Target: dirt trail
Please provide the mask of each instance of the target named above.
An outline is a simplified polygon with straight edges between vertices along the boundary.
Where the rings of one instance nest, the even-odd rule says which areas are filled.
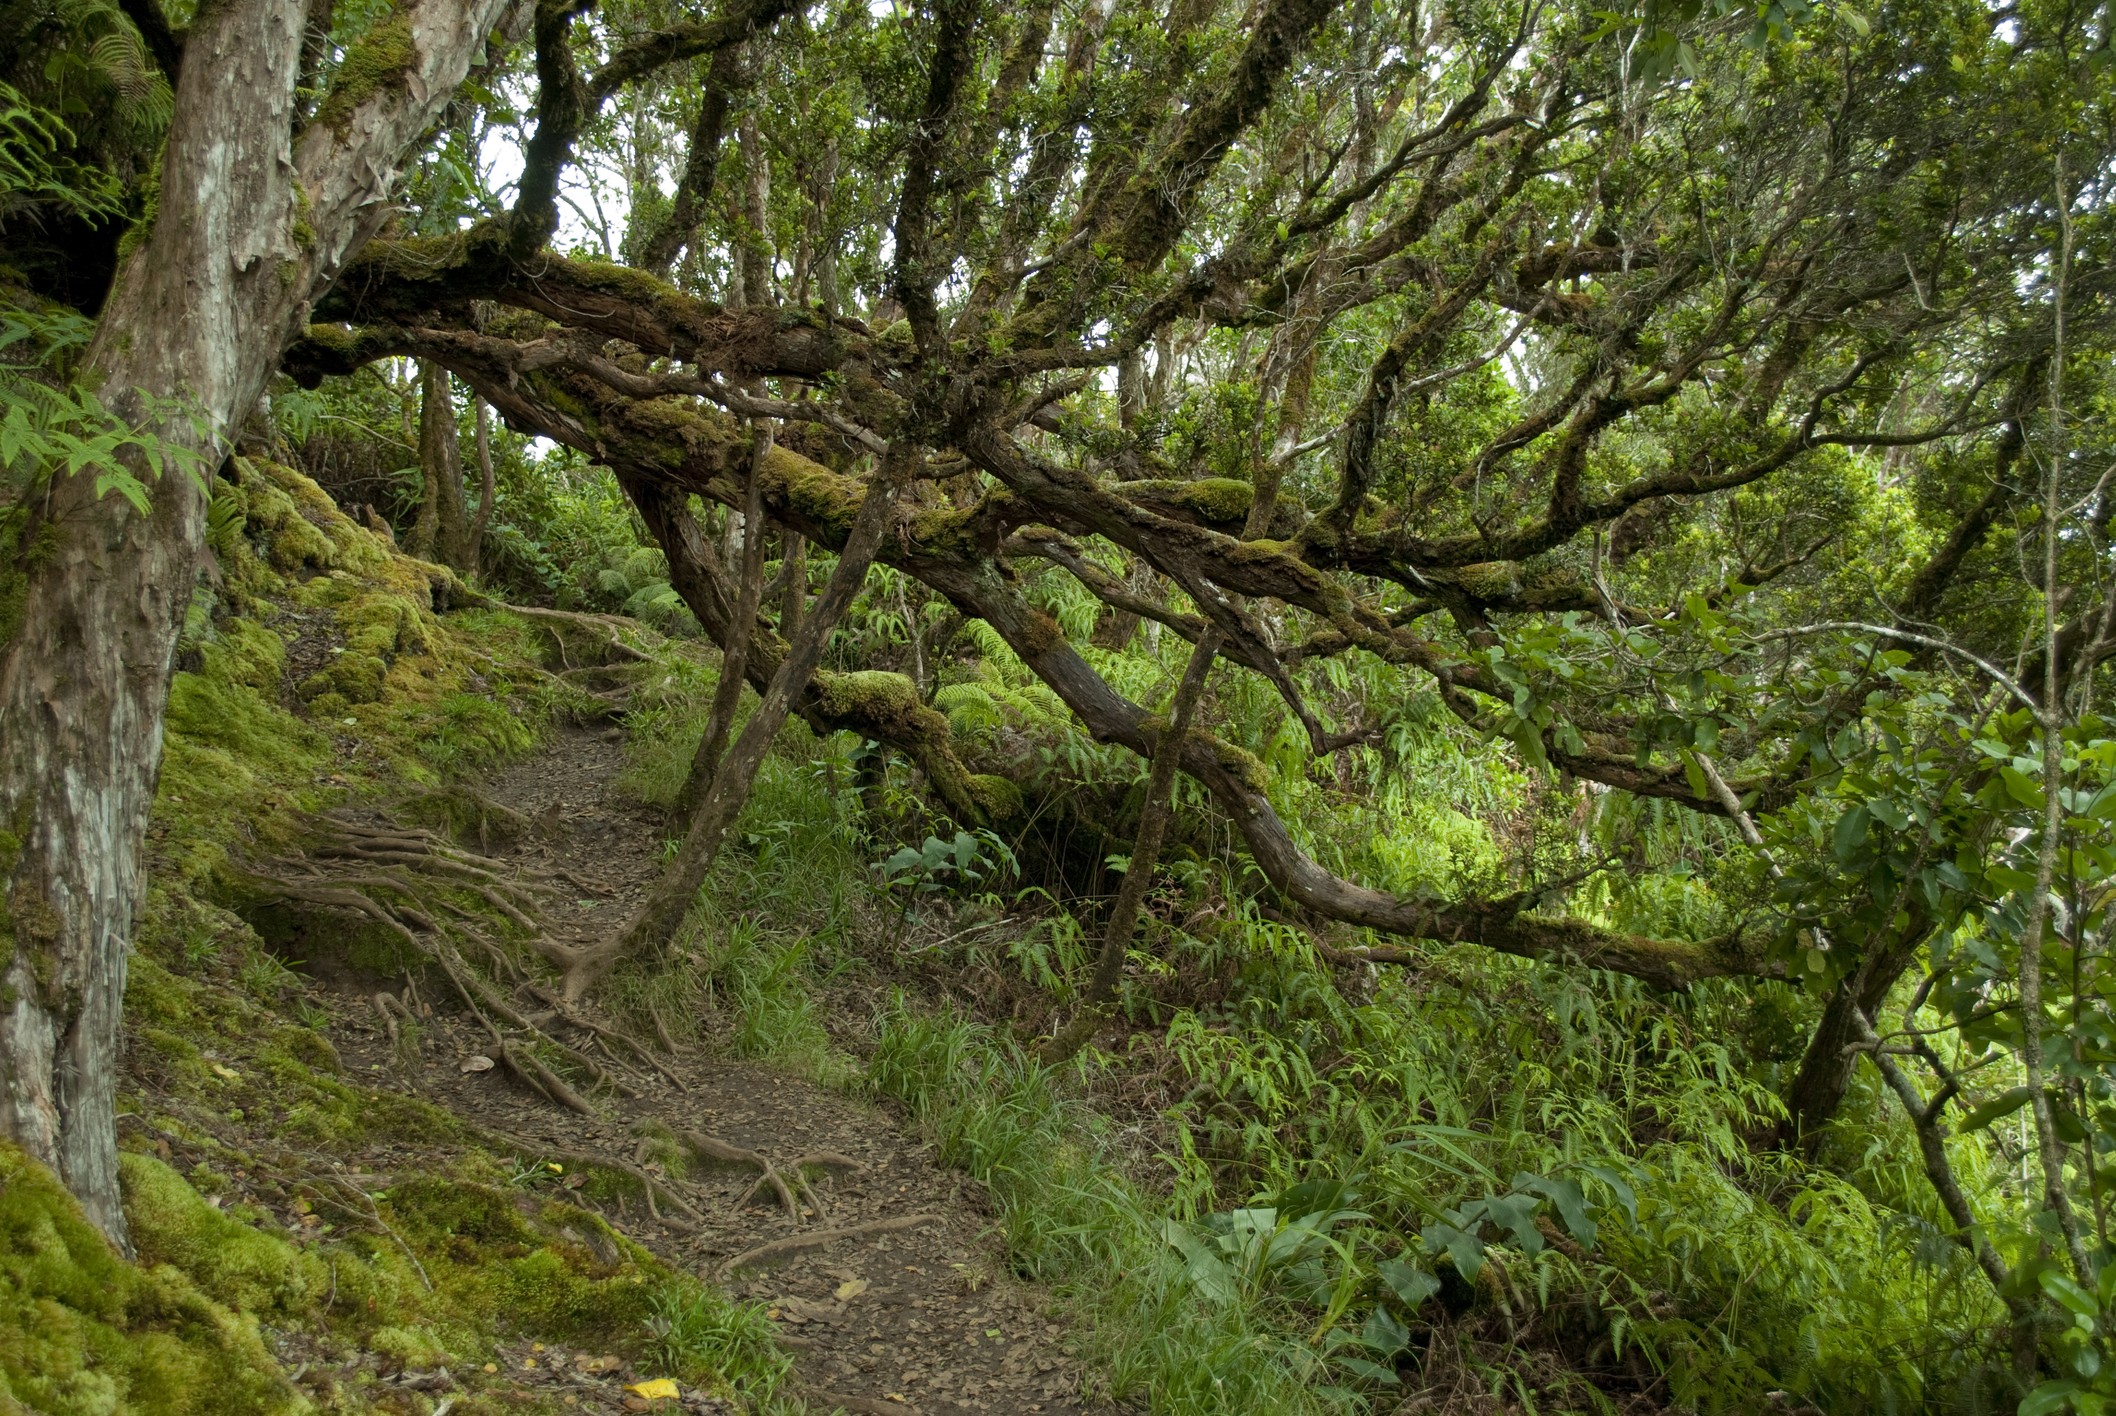
[[[406,1068],[365,999],[347,989],[332,1036],[350,1070],[413,1091],[482,1129],[521,1139],[525,1164],[544,1163],[554,1185],[585,1155],[641,1167],[665,1187],[652,1214],[637,1202],[601,1207],[614,1228],[683,1267],[771,1305],[812,1408],[887,1415],[962,1416],[972,1412],[1085,1412],[1079,1363],[1047,1296],[1008,1277],[980,1188],[961,1173],[935,1167],[928,1149],[883,1111],[838,1092],[698,1049],[660,1061],[671,1076],[654,1077],[632,1057],[614,1067],[640,1095],[603,1103],[600,1120],[547,1101],[500,1068],[464,1073],[463,1062],[491,1051],[486,1034],[443,1010],[424,1024],[420,1064]],[[653,878],[663,821],[612,786],[624,759],[618,733],[568,732],[535,757],[485,782],[484,792],[539,824],[524,840],[489,852],[520,870],[562,871],[600,893],[567,894],[544,910],[545,929],[560,939],[589,938],[618,925]],[[563,1387],[567,1404],[587,1413],[625,1411],[627,1372],[598,1370],[592,1354],[549,1352],[523,1345],[500,1355],[508,1374],[525,1389]],[[785,1180],[784,1198],[746,1157],[675,1182],[647,1157],[639,1128],[653,1122],[764,1157]],[[732,1262],[769,1244],[782,1250],[730,1271]],[[805,1189],[793,1162],[817,1156]],[[870,1232],[818,1244],[831,1231],[864,1227]],[[548,1005],[522,992],[513,1001],[526,1012]],[[380,1153],[362,1163],[386,1171],[395,1157]],[[717,1404],[691,1397],[691,1409],[714,1410]]]

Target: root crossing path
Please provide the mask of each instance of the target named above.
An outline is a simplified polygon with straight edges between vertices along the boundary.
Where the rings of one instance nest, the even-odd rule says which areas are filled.
[[[592,1092],[499,1060],[493,1016],[475,1021],[456,996],[425,999],[343,978],[333,1039],[349,1069],[447,1108],[512,1151],[535,1184],[573,1188],[586,1166],[630,1176],[637,1188],[624,1198],[600,1204],[578,1190],[567,1198],[601,1209],[613,1228],[676,1264],[770,1307],[811,1409],[883,1416],[1111,1412],[1081,1395],[1084,1371],[1048,1295],[1009,1276],[980,1187],[964,1174],[935,1166],[928,1148],[884,1112],[849,1095],[694,1047],[671,1053],[654,1037],[626,1042],[592,1003],[575,1009],[524,979],[502,1000],[520,1022],[585,1055],[607,1076]],[[507,866],[520,882],[566,886],[537,891],[540,927],[561,939],[589,939],[618,926],[652,881],[663,822],[613,788],[623,755],[615,733],[576,732],[484,785],[492,801],[534,825],[512,841],[480,847],[480,869]],[[523,1389],[560,1387],[582,1412],[627,1411],[620,1373],[582,1355],[547,1352],[524,1341],[498,1358]],[[406,1158],[377,1153],[364,1163],[380,1173]],[[665,1165],[671,1144],[682,1148],[684,1166]]]

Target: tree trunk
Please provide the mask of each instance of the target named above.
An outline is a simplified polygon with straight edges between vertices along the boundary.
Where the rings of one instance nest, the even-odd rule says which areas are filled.
[[[784,581],[779,608],[780,635],[789,639],[799,631],[808,592],[806,558],[807,542],[800,534],[789,531],[784,533],[782,577]]]
[[[420,508],[407,547],[412,555],[439,561],[465,575],[475,570],[475,555],[465,502],[457,426],[448,371],[436,362],[420,360],[419,451],[423,486]]]
[[[1074,1057],[1106,1019],[1109,1004],[1114,1000],[1123,965],[1136,930],[1138,915],[1155,872],[1173,811],[1172,798],[1181,744],[1222,638],[1218,627],[1207,627],[1200,635],[1178,687],[1166,727],[1154,749],[1146,799],[1132,853],[1092,978],[1074,1020],[1042,1049],[1039,1060],[1046,1066],[1056,1066]]]
[[[15,562],[0,569],[23,605],[19,626],[0,648],[0,1132],[60,1174],[102,1232],[130,1252],[117,1183],[113,1100],[127,952],[141,881],[140,847],[160,765],[163,716],[173,650],[200,566],[204,495],[185,470],[139,468],[157,474],[149,513],[95,493],[95,469],[56,481],[26,527]],[[202,9],[186,38],[153,229],[118,273],[85,364],[86,381],[127,424],[147,424],[166,444],[217,466],[229,432],[258,400],[287,340],[306,323],[310,304],[387,215],[386,197],[403,149],[433,122],[508,0],[413,0],[396,21],[403,63],[395,81],[377,84],[295,137],[295,90],[308,11],[293,0],[229,0]],[[168,412],[177,399],[206,426]]]
[[[752,458],[744,516],[744,542],[737,602],[706,727],[675,804],[680,819],[693,823],[712,790],[743,687],[761,593],[763,522],[758,468],[762,457]]]
[[[474,575],[482,570],[483,547],[490,520],[495,491],[495,480],[490,444],[490,406],[483,398],[473,395],[475,423],[475,450],[480,472],[480,497],[474,520],[469,532],[467,573]]]
[[[645,952],[673,938],[710,870],[726,833],[745,802],[769,747],[822,658],[833,630],[859,589],[890,520],[900,480],[894,468],[885,466],[873,479],[841,551],[836,568],[739,737],[714,772],[712,786],[693,821],[681,852],[660,878],[623,936],[566,957],[565,995],[576,1000],[606,976],[619,960]]]
[[[1833,989],[1786,1094],[1787,1115],[1777,1128],[1779,1145],[1798,1143],[1812,1150],[1821,1140],[1826,1126],[1840,1108],[1858,1062],[1859,1052],[1846,1050],[1858,1041],[1863,1019],[1878,1019],[1881,1008],[1932,932],[1931,925],[1921,917],[1879,946],[1879,955]]]

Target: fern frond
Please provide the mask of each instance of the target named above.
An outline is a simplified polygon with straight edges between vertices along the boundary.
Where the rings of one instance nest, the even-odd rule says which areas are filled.
[[[959,683],[941,687],[934,696],[934,705],[948,717],[952,732],[960,733],[991,729],[1007,725],[1008,716],[999,703],[985,687],[972,683]]]

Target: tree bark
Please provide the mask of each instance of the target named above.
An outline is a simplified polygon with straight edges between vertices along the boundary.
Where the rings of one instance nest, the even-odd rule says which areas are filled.
[[[687,822],[694,822],[712,790],[744,683],[760,598],[763,530],[758,459],[753,457],[745,503],[743,552],[736,610],[732,620],[706,728],[677,799],[677,814]]]
[[[565,994],[570,999],[580,998],[620,961],[671,940],[710,871],[726,832],[746,800],[766,752],[821,660],[835,626],[861,586],[891,518],[900,480],[894,468],[886,467],[871,482],[840,553],[838,564],[741,734],[714,773],[713,784],[690,827],[683,847],[622,936],[597,947],[575,951],[566,962]]]
[[[1060,1065],[1075,1055],[1105,1021],[1110,1003],[1114,1000],[1121,973],[1173,814],[1172,796],[1183,739],[1223,637],[1215,626],[1202,630],[1178,686],[1168,720],[1153,750],[1147,795],[1132,853],[1091,981],[1074,1020],[1041,1051],[1040,1059],[1046,1067]]]
[[[475,449],[480,471],[480,499],[469,534],[467,572],[474,575],[482,570],[483,547],[490,520],[495,492],[495,480],[490,443],[490,407],[483,398],[473,395],[475,415]]]
[[[1832,992],[1786,1093],[1787,1116],[1779,1126],[1778,1144],[1797,1143],[1813,1149],[1842,1104],[1860,1056],[1853,1048],[1867,1019],[1877,1017],[1893,989],[1931,935],[1931,924],[1922,922],[1900,931],[1877,947],[1882,951],[1870,966],[1843,980]]]
[[[420,360],[419,449],[423,488],[420,508],[407,547],[412,555],[439,561],[465,575],[475,570],[475,554],[466,506],[457,428],[448,370],[431,360]]]
[[[117,1183],[113,1098],[128,947],[141,884],[140,847],[160,765],[163,716],[173,650],[198,574],[205,496],[183,470],[140,467],[154,480],[149,513],[95,493],[95,469],[56,481],[36,511],[2,577],[20,586],[22,625],[0,650],[0,1133],[57,1172],[115,1246],[130,1253]],[[508,0],[412,0],[391,23],[397,70],[297,133],[295,93],[307,13],[295,0],[231,0],[203,9],[187,33],[153,229],[117,274],[84,369],[114,415],[215,466],[317,297],[380,224],[402,150],[432,124]],[[175,399],[190,416],[168,416]]]

